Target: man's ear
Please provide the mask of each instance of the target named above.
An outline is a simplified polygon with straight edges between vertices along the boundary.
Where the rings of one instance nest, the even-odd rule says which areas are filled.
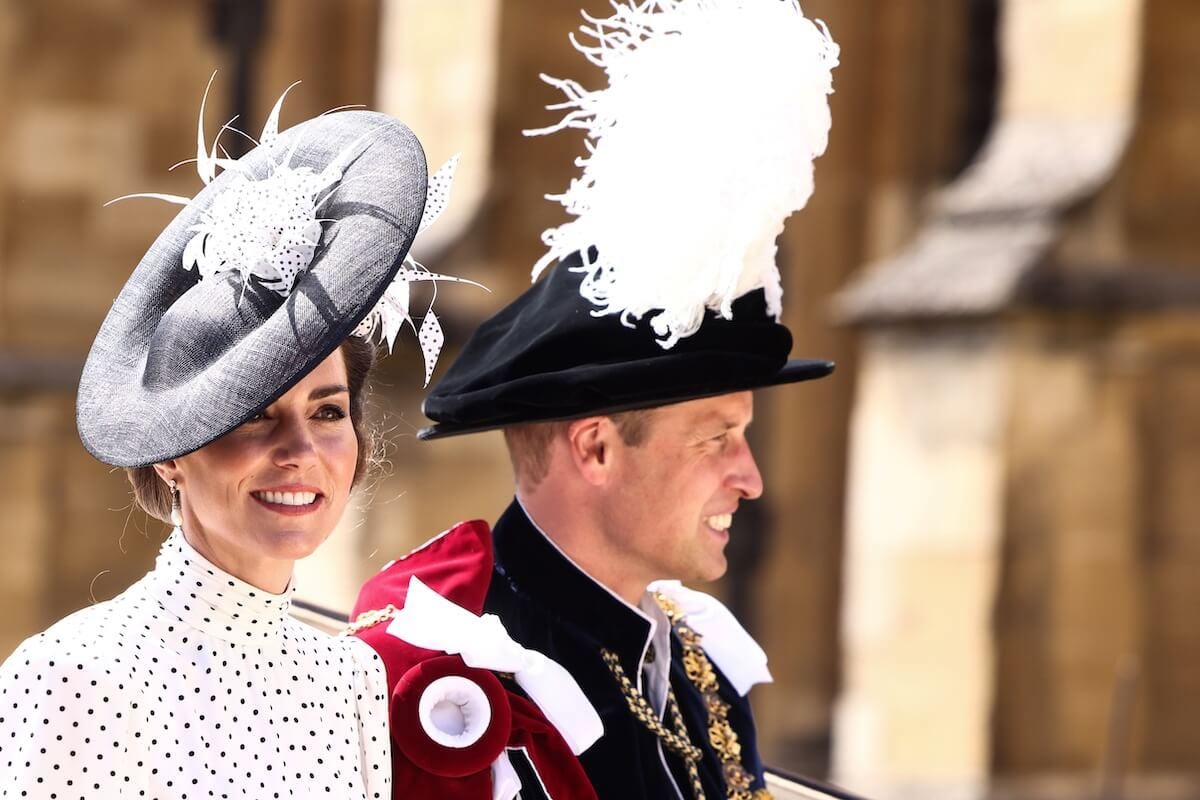
[[[609,417],[589,417],[569,423],[566,433],[566,440],[571,462],[589,484],[600,486],[607,482],[612,467],[613,449],[613,437],[616,431]]]

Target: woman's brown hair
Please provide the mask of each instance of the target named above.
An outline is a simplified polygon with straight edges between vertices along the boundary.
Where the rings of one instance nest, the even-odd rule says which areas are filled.
[[[353,482],[355,486],[379,459],[379,443],[377,433],[366,421],[366,400],[369,393],[369,378],[376,361],[377,353],[374,345],[360,337],[350,336],[339,346],[346,366],[350,416],[358,444],[357,462]],[[132,487],[136,504],[149,515],[165,522],[170,522],[171,495],[168,485],[159,476],[152,465],[126,469],[126,473]]]

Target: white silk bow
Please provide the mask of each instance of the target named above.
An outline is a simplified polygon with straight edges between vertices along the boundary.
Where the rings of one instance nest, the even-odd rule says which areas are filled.
[[[663,580],[651,583],[647,590],[659,593],[677,604],[685,617],[686,624],[702,637],[701,645],[708,656],[725,675],[739,694],[744,696],[754,684],[773,682],[767,666],[767,657],[764,651],[722,603],[709,595],[686,588],[678,581]]]
[[[502,622],[493,614],[478,616],[445,598],[413,576],[410,581],[404,607],[397,612],[387,628],[389,634],[422,648],[460,655],[469,667],[512,673],[516,681],[556,728],[577,756],[589,747],[603,734],[603,726],[599,716],[575,680],[561,665],[538,652],[524,648],[509,636]]]

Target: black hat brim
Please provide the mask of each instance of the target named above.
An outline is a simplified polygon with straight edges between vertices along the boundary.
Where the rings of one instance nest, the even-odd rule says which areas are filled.
[[[578,254],[551,269],[549,274],[477,328],[450,369],[426,399],[422,410],[435,424],[419,432],[419,437],[427,440],[529,423],[570,419],[673,404],[713,396],[824,377],[835,368],[828,360],[789,359],[792,334],[770,314],[763,289],[751,291],[734,301],[728,317],[709,311],[696,331],[664,349],[648,320],[631,321],[600,312],[580,295],[581,259]]]
[[[835,364],[826,360],[791,359],[775,372],[744,371],[734,368],[717,379],[695,381],[691,370],[716,368],[723,359],[709,354],[696,358],[685,357],[635,365],[586,366],[544,378],[546,391],[558,393],[561,401],[563,392],[574,392],[578,398],[575,410],[563,414],[561,402],[546,406],[531,405],[503,409],[496,417],[464,424],[440,423],[421,429],[416,436],[423,441],[499,429],[523,423],[561,421],[652,408],[739,392],[823,378],[834,372]],[[588,387],[611,386],[635,381],[651,372],[656,379],[624,398],[608,396],[596,397],[596,392]],[[666,374],[692,375],[693,381],[684,380],[674,383],[662,380]]]

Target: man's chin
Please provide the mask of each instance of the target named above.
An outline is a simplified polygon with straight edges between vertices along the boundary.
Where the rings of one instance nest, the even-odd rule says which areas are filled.
[[[717,581],[725,575],[728,569],[728,564],[723,552],[715,554],[708,563],[701,565],[698,564],[690,581],[706,583]],[[684,583],[690,582],[688,579],[684,579]]]

